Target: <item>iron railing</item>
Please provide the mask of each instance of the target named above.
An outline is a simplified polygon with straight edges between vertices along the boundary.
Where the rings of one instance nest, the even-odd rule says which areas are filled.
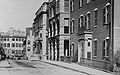
[[[94,59],[82,58],[80,60],[80,64],[84,64],[84,65],[97,68],[105,70],[110,70],[110,65],[112,64],[108,61],[100,60]]]
[[[69,56],[61,56],[61,61],[69,63],[71,63],[73,58]]]

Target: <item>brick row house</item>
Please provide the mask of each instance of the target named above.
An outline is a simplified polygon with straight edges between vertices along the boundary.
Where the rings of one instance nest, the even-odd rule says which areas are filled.
[[[51,60],[55,60],[59,61],[57,60],[65,61],[65,58],[68,57],[69,57],[70,53],[70,48],[69,46],[70,42],[69,38],[70,40],[70,32],[69,28],[70,22],[69,23],[70,17],[70,4],[69,0],[49,0],[48,19],[49,19],[48,28],[48,59]]]
[[[106,69],[110,68],[110,63],[113,63],[113,32],[114,28],[113,21],[113,8],[112,0],[71,0],[70,2],[71,6],[70,21],[70,32],[71,30],[70,38],[70,42],[72,58],[73,58],[72,61],[75,62],[79,62],[83,64],[90,65],[97,67],[102,68],[104,69],[105,65],[107,67]]]

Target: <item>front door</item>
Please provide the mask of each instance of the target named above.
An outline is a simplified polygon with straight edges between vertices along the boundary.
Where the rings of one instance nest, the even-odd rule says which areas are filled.
[[[78,44],[78,62],[80,62],[80,58],[83,57],[84,59],[84,52],[85,54],[84,49],[84,40],[80,40]]]

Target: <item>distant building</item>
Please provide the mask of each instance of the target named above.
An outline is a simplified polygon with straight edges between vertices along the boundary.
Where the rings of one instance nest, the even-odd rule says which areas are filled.
[[[5,54],[6,52],[7,57],[12,58],[22,58],[23,56],[23,39],[24,41],[26,36],[24,31],[16,30],[11,27],[8,31],[8,32],[3,33],[0,35],[1,41],[1,45],[5,50]]]
[[[25,50],[26,54],[26,59],[31,60],[33,60],[34,55],[32,55],[36,52],[33,51],[33,46],[34,36],[32,34],[32,27],[28,27],[30,28],[26,28],[26,52]]]
[[[39,58],[40,59],[44,59],[45,60],[47,56],[46,54],[47,54],[46,50],[47,52],[47,29],[46,31],[47,27],[47,16],[48,2],[44,2],[41,6],[37,11],[35,14],[36,16],[34,20],[33,27],[32,25],[33,29],[34,42],[33,46],[34,45],[33,49],[35,54],[37,54]]]

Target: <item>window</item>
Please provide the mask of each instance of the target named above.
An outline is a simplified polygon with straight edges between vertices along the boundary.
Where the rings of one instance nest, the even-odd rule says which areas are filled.
[[[16,41],[18,41],[18,38],[16,38]]]
[[[79,0],[79,7],[82,7],[83,5],[83,0]]]
[[[22,40],[23,41],[24,41],[23,37]]]
[[[12,41],[15,41],[15,38],[12,38]]]
[[[109,56],[109,39],[105,39],[103,42],[103,59]]]
[[[6,43],[4,43],[4,47],[6,47]]]
[[[24,52],[22,49],[21,53],[23,54]]]
[[[12,54],[15,54],[15,50],[12,50]]]
[[[97,56],[97,40],[95,38],[94,43],[94,47],[93,56]]]
[[[83,16],[84,15],[80,16],[79,21],[79,28],[83,27],[83,23],[84,19],[83,20]]]
[[[21,44],[22,43],[19,43],[19,47],[22,47]]]
[[[71,55],[73,58],[74,54],[74,44],[72,44],[71,47]]]
[[[87,52],[87,58],[89,58],[90,60],[91,56],[91,52]]]
[[[69,18],[64,18],[64,33],[69,33]]]
[[[59,0],[57,0],[56,3],[56,12],[59,12]]]
[[[18,43],[16,43],[16,47],[18,47]]]
[[[85,17],[85,23],[86,29],[90,29],[90,13],[89,11]]]
[[[90,47],[90,42],[88,42],[88,47]]]
[[[90,0],[87,0],[87,3],[90,3]]]
[[[12,43],[12,47],[15,47],[15,43]]]
[[[28,41],[28,45],[30,45],[31,41],[29,39]]]
[[[7,47],[10,47],[10,43],[7,43]]]
[[[21,38],[19,38],[19,41],[21,41]]]
[[[28,47],[27,50],[30,51],[30,47]]]
[[[21,54],[21,50],[19,50],[19,54]]]
[[[18,54],[18,50],[16,50],[16,54]]]
[[[74,33],[74,18],[71,22],[71,26],[70,28],[71,30],[70,29],[71,33]]]
[[[69,12],[69,0],[64,0],[64,10],[65,12]]]
[[[40,33],[40,38],[42,38],[42,33]]]
[[[74,11],[74,0],[71,0],[71,6],[70,9],[71,7],[71,12]]]
[[[4,38],[4,41],[6,41],[6,38]]]
[[[64,54],[65,56],[69,56],[69,40],[64,40]]]
[[[7,38],[7,41],[9,41],[9,38]]]
[[[108,5],[107,3],[103,10],[103,21],[104,25],[109,23],[111,20],[110,16],[111,17],[110,13],[111,7],[109,2]]]
[[[97,7],[94,11],[94,17],[95,15],[94,19],[95,27],[97,24],[98,12]]]

